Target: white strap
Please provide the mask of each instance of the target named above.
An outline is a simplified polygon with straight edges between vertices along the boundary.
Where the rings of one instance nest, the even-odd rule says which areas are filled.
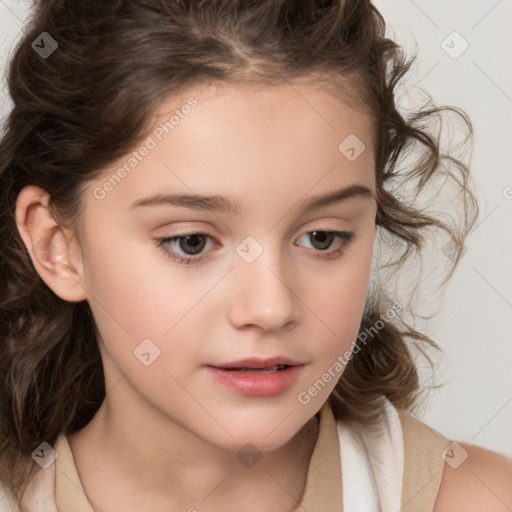
[[[0,512],[17,512],[10,492],[0,483]]]
[[[45,469],[40,469],[32,478],[28,485],[22,500],[22,508],[23,512],[57,512],[57,508],[55,500],[55,493],[56,471],[55,464]],[[0,486],[0,512],[20,512],[19,508],[15,502],[10,492]]]
[[[396,512],[400,511],[404,462],[404,455],[403,436],[398,413],[390,401],[383,397],[385,404],[385,413],[377,426],[368,426],[352,421],[337,420],[337,427],[340,444],[344,512]]]

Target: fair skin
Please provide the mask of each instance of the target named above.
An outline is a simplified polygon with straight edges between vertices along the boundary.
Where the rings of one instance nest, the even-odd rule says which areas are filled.
[[[440,485],[433,512],[512,512],[512,460],[500,454],[469,443],[458,442],[460,446],[465,449],[468,454],[467,458],[459,467],[451,467],[449,463],[445,463]]]
[[[358,332],[370,275],[376,212],[372,121],[362,112],[304,84],[256,88],[217,84],[206,89],[190,89],[185,96],[166,98],[156,114],[155,128],[192,95],[199,104],[155,145],[130,173],[101,199],[93,194],[128,158],[122,158],[86,187],[81,244],[55,222],[48,209],[48,195],[31,185],[19,194],[16,213],[20,233],[43,280],[62,300],[89,302],[98,330],[107,391],[105,400],[90,424],[68,438],[86,496],[97,511],[179,510],[284,512],[295,509],[303,493],[309,461],[319,432],[315,416],[335,385],[334,378],[306,404],[297,399],[353,344]],[[213,381],[204,365],[252,357],[271,357],[279,354],[305,364],[290,388],[274,396],[246,396]],[[132,207],[133,203],[156,193],[222,195],[240,204],[240,212],[210,211],[167,205]],[[169,258],[153,239],[183,235],[179,230],[210,235],[198,241],[167,243],[166,248],[184,259],[198,244],[203,258],[189,265]],[[357,184],[370,192],[306,211],[308,199]],[[147,367],[133,353],[145,338],[158,347],[160,355]],[[366,146],[352,162],[337,147],[352,133]],[[244,467],[236,453],[249,442],[263,455],[255,465]],[[354,233],[350,242],[334,236],[330,245],[311,235],[316,230]],[[262,252],[249,264],[239,247],[253,254],[261,247]],[[246,236],[257,241],[244,246]]]

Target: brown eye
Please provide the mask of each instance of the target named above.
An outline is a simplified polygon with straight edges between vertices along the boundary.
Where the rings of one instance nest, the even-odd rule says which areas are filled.
[[[213,246],[217,239],[206,233],[185,233],[176,236],[154,239],[157,246],[163,251],[166,256],[179,263],[188,264],[199,263],[208,257],[212,251],[204,250],[210,240]],[[303,234],[300,238],[308,238],[308,243],[312,244],[313,255],[318,258],[329,259],[338,258],[343,254],[346,247],[354,238],[354,232],[322,230],[308,232]],[[334,240],[338,240],[336,246],[332,248]]]
[[[214,246],[215,238],[205,233],[185,233],[177,236],[154,239],[157,247],[161,248],[168,257],[180,263],[195,263],[207,255],[204,249],[210,240]]]
[[[303,234],[299,239],[305,238],[315,253],[314,256],[318,258],[329,259],[333,259],[339,257],[343,254],[346,247],[354,238],[354,232],[323,230],[315,230]],[[336,244],[332,243],[337,240]]]
[[[309,234],[311,240],[317,239],[315,240],[320,244],[316,246],[317,249],[322,250],[328,249],[332,243],[335,237],[333,232],[323,231],[314,231]]]
[[[176,238],[180,241],[178,242],[179,248],[183,250],[186,254],[195,255],[202,251],[206,243],[206,237],[201,234],[190,234],[192,235],[187,235]]]

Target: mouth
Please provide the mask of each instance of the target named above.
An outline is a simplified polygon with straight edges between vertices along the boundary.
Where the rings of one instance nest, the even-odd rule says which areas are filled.
[[[205,365],[207,370],[213,381],[241,395],[265,397],[281,394],[293,385],[299,377],[305,364],[282,357],[268,359],[254,358],[213,365]]]
[[[227,369],[235,371],[278,371],[290,366],[299,366],[303,364],[302,362],[293,360],[284,356],[277,356],[268,358],[256,357],[247,358],[229,362],[214,364],[210,364],[206,365],[209,366],[221,369]]]
[[[214,367],[221,370],[232,371],[238,371],[244,373],[269,373],[283,370],[291,366],[296,366],[294,365],[278,364],[280,365],[275,365],[267,367],[260,368],[248,367]]]

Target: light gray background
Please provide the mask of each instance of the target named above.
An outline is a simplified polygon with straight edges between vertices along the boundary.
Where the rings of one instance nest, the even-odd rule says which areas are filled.
[[[473,122],[475,134],[473,150],[469,157],[480,200],[481,212],[477,227],[467,240],[465,253],[439,304],[439,314],[428,323],[428,333],[443,348],[443,354],[436,359],[437,375],[445,384],[442,388],[432,391],[420,415],[422,420],[453,440],[470,442],[512,457],[512,269],[512,214],[512,68],[510,64],[512,45],[512,0],[506,0],[428,0],[377,0],[376,4],[389,26],[389,35],[412,52],[415,40],[419,49],[418,59],[409,79],[409,89],[424,88],[438,104],[454,105],[466,111]],[[0,58],[3,67],[22,31],[27,12],[28,1],[0,0]],[[8,111],[10,103],[3,78],[0,96],[0,112],[2,116]],[[469,45],[466,51],[454,58],[465,42]],[[451,46],[452,57],[442,47]],[[461,35],[448,37],[455,31]]]
[[[438,360],[440,379],[448,384],[429,393],[428,406],[422,416],[422,420],[452,439],[480,445],[512,457],[512,273],[510,264],[512,260],[512,72],[510,61],[512,46],[512,2],[508,0],[462,1],[377,0],[375,4],[391,27],[398,41],[412,49],[415,38],[418,48],[416,84],[428,91],[437,103],[459,106],[472,120],[475,136],[470,164],[479,193],[481,211],[477,226],[466,242],[467,250],[446,289],[439,314],[430,323],[430,334],[444,350],[444,356]],[[468,42],[468,49],[456,59],[449,56],[441,45],[454,30]],[[458,41],[446,43],[457,49]]]

